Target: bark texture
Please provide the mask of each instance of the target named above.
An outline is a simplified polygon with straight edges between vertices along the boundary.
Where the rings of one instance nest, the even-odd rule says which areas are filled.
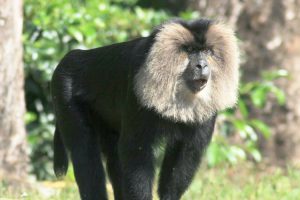
[[[23,21],[22,14],[22,0],[0,0],[0,82],[1,80],[0,89],[0,180],[7,182],[9,185],[18,186],[27,179],[27,165],[28,159],[26,137],[26,133],[24,123],[25,105],[23,84],[24,85],[22,54],[22,25]]]

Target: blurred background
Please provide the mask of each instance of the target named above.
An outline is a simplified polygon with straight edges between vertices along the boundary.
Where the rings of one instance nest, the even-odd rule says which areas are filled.
[[[221,20],[229,24],[236,30],[242,54],[241,72],[240,97],[237,107],[220,113],[213,140],[207,152],[199,173],[184,199],[280,199],[299,199],[300,195],[300,0],[169,0],[126,0],[53,0],[49,1],[39,0],[0,0],[0,198],[49,199],[78,199],[71,168],[65,180],[56,181],[52,168],[52,160],[53,156],[52,141],[55,120],[51,103],[49,84],[54,68],[65,53],[75,48],[87,49],[124,41],[143,36],[147,36],[156,25],[175,17],[179,17],[187,20],[203,17]],[[158,152],[158,158],[162,152]]]

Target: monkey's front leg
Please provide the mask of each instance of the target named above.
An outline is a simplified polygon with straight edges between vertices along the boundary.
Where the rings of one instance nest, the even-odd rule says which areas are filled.
[[[161,200],[179,200],[183,194],[190,184],[197,168],[200,162],[200,150],[194,146],[188,147],[187,144],[177,143],[179,144],[169,145],[167,148],[161,171],[158,192]]]
[[[209,121],[209,122],[202,126],[192,128],[188,128],[182,131],[184,139],[182,140],[173,141],[168,143],[160,175],[159,186],[158,190],[159,196],[161,200],[179,200],[190,184],[200,163],[203,152],[209,143],[210,142],[214,127],[215,118]]]
[[[135,126],[141,126],[137,124],[135,125],[131,124],[126,131],[122,133],[119,143],[119,155],[121,163],[122,169],[122,182],[123,198],[126,200],[152,200],[152,187],[153,183],[154,171],[153,161],[154,159],[152,147],[154,140],[154,134],[151,127],[147,126],[144,128],[139,128]],[[137,120],[144,123],[148,123],[149,121]]]

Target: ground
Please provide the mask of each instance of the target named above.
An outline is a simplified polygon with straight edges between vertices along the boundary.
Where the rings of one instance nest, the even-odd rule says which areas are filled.
[[[300,196],[300,172],[299,168],[293,167],[285,169],[274,168],[262,166],[254,166],[251,164],[243,164],[236,166],[224,166],[211,169],[200,168],[198,173],[195,178],[193,183],[182,199],[185,200],[199,200],[197,199],[214,200],[218,199],[225,200],[275,200],[298,200]],[[24,199],[25,200],[41,200],[45,199],[50,200],[66,200],[70,199],[75,200],[79,200],[79,198],[76,187],[73,181],[66,180],[68,181],[46,182],[37,183],[40,187],[39,192],[26,191],[21,194],[12,195],[6,190],[4,186],[0,187],[0,200]],[[110,199],[113,199],[110,185],[108,183],[108,188]],[[155,195],[155,200],[159,199]]]

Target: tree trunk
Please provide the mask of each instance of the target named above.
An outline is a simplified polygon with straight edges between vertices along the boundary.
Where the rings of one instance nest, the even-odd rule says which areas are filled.
[[[23,87],[24,83],[22,57],[22,25],[23,21],[22,14],[22,0],[0,0],[0,78],[1,82],[0,87],[0,181],[4,181],[10,185],[17,187],[27,178],[28,167],[27,165],[28,159],[27,150],[26,135],[24,123],[25,106],[24,93]]]
[[[286,92],[287,98],[287,103],[284,108],[272,103],[261,113],[252,113],[253,115],[261,117],[272,127],[273,135],[270,140],[261,142],[263,152],[268,159],[273,163],[284,164],[288,162],[300,164],[300,98],[300,39],[300,0],[271,0],[257,1],[247,0],[243,1],[239,0],[226,0],[222,1],[216,0],[191,0],[190,7],[200,11],[201,16],[223,19],[236,28],[238,37],[242,40],[242,48],[245,55],[245,61],[242,65],[242,69],[247,76],[243,76],[245,80],[252,80],[257,78],[260,70],[284,68],[290,73],[290,79],[280,80],[276,83]]]

